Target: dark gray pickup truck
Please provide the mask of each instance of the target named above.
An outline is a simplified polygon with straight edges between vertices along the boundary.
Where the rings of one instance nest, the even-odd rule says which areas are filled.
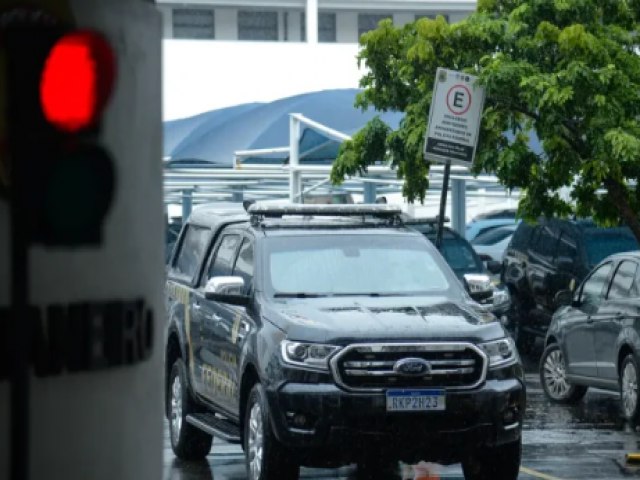
[[[209,453],[213,436],[243,444],[249,480],[298,479],[300,466],[336,466],[357,462],[359,471],[387,479],[397,462],[436,461],[444,464],[462,462],[466,479],[517,479],[520,464],[522,419],[525,409],[525,389],[521,364],[513,342],[494,315],[473,301],[434,246],[421,234],[403,225],[399,210],[387,205],[321,205],[263,206],[255,204],[246,209],[197,207],[183,228],[169,264],[166,292],[166,409],[173,451],[182,459],[201,459]]]

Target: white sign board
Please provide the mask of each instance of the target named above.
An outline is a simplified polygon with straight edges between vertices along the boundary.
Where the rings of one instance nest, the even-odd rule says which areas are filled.
[[[425,141],[424,156],[426,160],[445,163],[449,162],[470,166],[474,158],[480,122],[484,101],[484,89],[476,84],[477,77],[461,72],[438,68],[436,76]]]

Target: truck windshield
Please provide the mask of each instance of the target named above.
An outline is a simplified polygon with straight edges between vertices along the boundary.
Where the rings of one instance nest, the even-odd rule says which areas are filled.
[[[611,229],[590,229],[585,232],[585,244],[589,265],[593,267],[606,257],[612,254],[621,252],[638,250],[639,246],[637,241],[628,228],[613,228]]]
[[[390,235],[330,235],[273,237],[268,239],[267,266],[266,280],[273,294],[279,297],[294,296],[369,295],[374,296],[431,294],[448,290],[450,285],[445,269],[449,268],[431,253],[423,238],[417,237]]]

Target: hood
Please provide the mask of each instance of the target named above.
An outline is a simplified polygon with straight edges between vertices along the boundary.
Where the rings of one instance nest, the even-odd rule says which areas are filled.
[[[482,342],[504,337],[506,333],[495,317],[474,303],[454,302],[449,299],[417,297],[363,299],[354,297],[351,301],[344,298],[299,299],[274,302],[263,313],[267,319],[286,332],[288,339],[340,345],[356,342],[395,341],[461,341]]]

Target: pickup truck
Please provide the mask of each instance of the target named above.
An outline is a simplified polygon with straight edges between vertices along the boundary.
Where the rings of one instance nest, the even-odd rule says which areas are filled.
[[[422,460],[448,464],[461,462],[466,479],[517,479],[520,464],[522,423],[526,397],[522,366],[515,345],[495,316],[475,302],[436,249],[423,235],[404,225],[399,210],[389,205],[307,205],[269,206],[254,204],[247,207],[217,209],[214,204],[196,208],[183,227],[168,266],[166,292],[166,410],[173,452],[181,459],[198,461],[210,453],[213,437],[241,444],[246,456],[247,477],[251,480],[298,479],[300,466],[335,467],[356,462],[358,471],[380,478],[393,478],[399,461],[412,463]]]

